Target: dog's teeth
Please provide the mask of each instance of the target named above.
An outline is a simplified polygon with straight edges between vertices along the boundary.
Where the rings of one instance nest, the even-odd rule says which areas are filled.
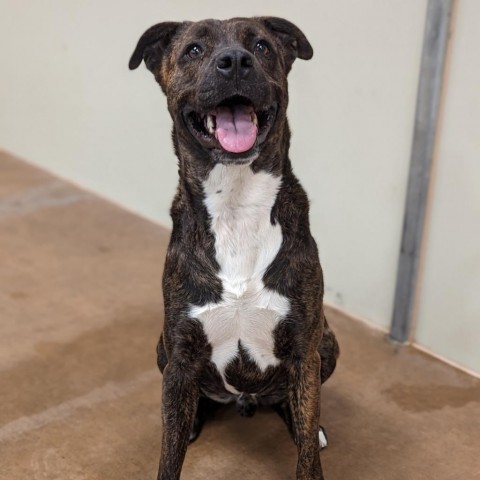
[[[210,134],[214,134],[215,132],[215,125],[213,117],[211,114],[208,114],[207,117],[207,130]]]
[[[258,121],[257,116],[255,112],[252,112],[251,116],[251,120],[254,125],[258,126]]]

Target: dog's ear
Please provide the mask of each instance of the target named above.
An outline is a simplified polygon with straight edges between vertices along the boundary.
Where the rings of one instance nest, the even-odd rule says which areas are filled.
[[[313,49],[306,37],[299,28],[289,21],[282,18],[274,17],[260,17],[259,19],[261,23],[277,37],[284,48],[286,53],[286,62],[287,72],[290,70],[293,63],[296,58],[307,60],[311,59],[313,55]]]
[[[143,59],[148,69],[152,72],[160,65],[163,55],[182,23],[178,22],[162,22],[151,27],[141,36],[131,57],[129,63],[130,70],[136,69],[140,64]]]

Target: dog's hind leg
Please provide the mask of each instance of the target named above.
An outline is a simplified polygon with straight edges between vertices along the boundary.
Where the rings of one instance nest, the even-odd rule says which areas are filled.
[[[168,360],[164,345],[163,336],[163,332],[160,336],[159,341],[156,348],[157,356],[157,363],[158,367],[162,374],[163,374],[165,368],[168,362]]]
[[[293,426],[291,414],[289,406],[287,401],[279,403],[272,406],[273,410],[280,416],[286,425],[291,436],[294,440]]]
[[[196,414],[193,427],[190,434],[189,441],[191,444],[197,439],[201,432],[206,421],[213,417],[214,413],[216,412],[220,405],[219,403],[212,400],[206,397],[200,396],[198,404]]]
[[[339,355],[339,347],[334,332],[330,328],[325,317],[324,318],[324,329],[322,338],[318,349],[321,359],[321,369],[320,376],[322,384],[331,376],[335,369],[337,359]]]
[[[272,405],[273,410],[280,416],[285,423],[292,438],[294,440],[293,426],[291,413],[287,401]],[[328,444],[326,433],[324,428],[321,425],[319,428],[319,437],[320,449],[327,448]]]

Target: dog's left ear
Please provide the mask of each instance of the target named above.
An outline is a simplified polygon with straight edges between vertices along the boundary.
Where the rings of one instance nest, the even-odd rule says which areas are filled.
[[[259,17],[260,22],[278,38],[285,49],[286,55],[286,62],[287,74],[290,70],[292,65],[296,58],[307,60],[311,59],[313,55],[313,49],[306,37],[299,28],[289,21],[278,17]]]
[[[162,22],[151,27],[141,36],[131,57],[129,63],[130,70],[136,69],[140,64],[144,60],[148,69],[152,72],[160,65],[165,51],[168,47],[171,41],[177,32],[182,23],[178,22]]]

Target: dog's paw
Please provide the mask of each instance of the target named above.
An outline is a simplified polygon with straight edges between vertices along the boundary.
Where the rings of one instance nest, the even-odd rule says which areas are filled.
[[[328,446],[328,442],[327,438],[326,433],[323,427],[320,426],[319,432],[319,436],[320,448],[322,450]]]

